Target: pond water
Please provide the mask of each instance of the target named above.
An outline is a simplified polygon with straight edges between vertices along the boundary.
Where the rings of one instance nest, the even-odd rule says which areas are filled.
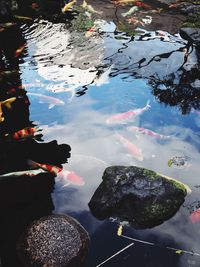
[[[172,250],[166,249],[167,246],[194,252],[200,253],[199,237],[200,233],[200,227],[199,222],[193,224],[190,220],[190,214],[200,206],[199,197],[200,184],[199,179],[200,144],[199,137],[200,118],[199,111],[199,95],[200,85],[198,60],[195,49],[188,47],[187,42],[177,34],[173,35],[163,30],[148,31],[143,28],[137,28],[134,35],[128,35],[124,32],[117,29],[114,22],[102,20],[96,21],[95,31],[78,31],[73,24],[70,28],[63,23],[54,24],[45,20],[36,20],[30,25],[24,24],[18,29],[21,34],[20,44],[26,43],[24,50],[16,59],[5,60],[6,55],[2,55],[2,66],[10,71],[17,70],[18,78],[8,77],[6,88],[18,85],[19,78],[27,93],[30,104],[29,109],[31,122],[41,129],[42,138],[45,143],[57,140],[58,144],[68,144],[71,148],[71,155],[67,163],[63,164],[64,169],[75,173],[84,180],[84,185],[72,181],[67,184],[57,178],[52,196],[54,207],[53,212],[68,214],[77,219],[86,229],[89,233],[91,238],[90,248],[85,267],[94,267],[132,242],[117,235],[118,223],[114,218],[101,221],[95,218],[89,210],[88,203],[101,181],[105,168],[112,165],[134,165],[144,167],[174,178],[188,185],[193,192],[187,196],[181,208],[173,217],[162,224],[150,229],[135,229],[124,222],[123,232],[127,236],[157,244],[157,246],[145,244],[137,242],[131,247],[107,262],[102,266],[130,266],[155,267],[160,266],[187,267],[200,266],[200,257],[183,253],[179,254]],[[113,115],[145,107],[149,105],[139,116],[125,120],[113,120]],[[120,140],[119,134],[136,146],[142,151],[142,158],[130,153]],[[167,164],[174,156],[183,157],[188,162],[181,167]],[[162,135],[162,139],[148,134],[143,134],[141,127]],[[12,44],[6,50],[9,55]],[[54,157],[53,151],[49,157]]]

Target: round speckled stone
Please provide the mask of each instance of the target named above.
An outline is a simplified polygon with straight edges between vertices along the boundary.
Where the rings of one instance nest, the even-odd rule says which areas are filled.
[[[89,236],[85,229],[81,225],[78,221],[71,217],[66,215],[50,215],[42,218],[33,222],[27,229],[20,239],[18,243],[17,249],[19,257],[25,266],[44,267],[77,267],[82,265],[87,254],[89,241]]]

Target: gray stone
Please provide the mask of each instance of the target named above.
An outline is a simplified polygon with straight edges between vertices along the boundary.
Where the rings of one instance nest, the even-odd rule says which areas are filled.
[[[103,181],[96,190],[89,203],[89,206],[93,215],[99,219],[104,219],[108,217],[117,217],[123,220],[126,220],[135,227],[144,228],[152,227],[161,223],[175,214],[183,202],[187,192],[185,185],[175,180],[165,176],[165,177],[153,171],[147,169],[134,166],[113,166],[106,168],[102,177]]]
[[[87,254],[88,247],[89,241],[89,236],[85,229],[81,225],[78,221],[71,217],[66,215],[50,215],[42,218],[33,222],[27,229],[18,242],[17,251],[20,259],[25,266],[44,267],[77,267],[82,266],[83,263]]]

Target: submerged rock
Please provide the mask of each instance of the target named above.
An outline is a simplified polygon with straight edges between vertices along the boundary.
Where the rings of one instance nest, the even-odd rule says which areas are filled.
[[[73,218],[69,216],[65,215],[49,215],[42,218],[33,222],[27,229],[23,235],[19,240],[17,249],[19,257],[25,266],[33,266],[42,267],[46,266],[57,267],[77,267],[82,266],[83,263],[88,250],[89,238],[88,234],[84,228]]]
[[[181,183],[173,179],[168,178],[147,169],[134,166],[112,166],[105,169],[103,176],[103,181],[97,189],[89,202],[89,206],[93,215],[99,219],[104,219],[111,216],[126,220],[135,227],[144,228],[152,227],[161,223],[175,214],[183,202],[187,192],[186,187]]]

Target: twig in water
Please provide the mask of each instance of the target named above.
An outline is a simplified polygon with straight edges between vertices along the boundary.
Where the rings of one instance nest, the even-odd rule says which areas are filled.
[[[96,266],[97,267],[103,266],[102,265],[110,260],[116,256],[130,247],[134,245],[134,243],[132,243],[122,249],[111,256]]]
[[[200,256],[200,253],[198,253],[191,251],[184,250],[176,248],[165,246],[167,247],[162,247],[164,248],[175,251],[175,253],[179,254],[186,253],[184,254],[189,254],[195,256]],[[121,234],[120,236],[127,239],[137,242],[145,244],[155,246],[159,246],[160,248],[160,246],[154,243],[145,241],[138,239],[137,239],[123,235]]]

